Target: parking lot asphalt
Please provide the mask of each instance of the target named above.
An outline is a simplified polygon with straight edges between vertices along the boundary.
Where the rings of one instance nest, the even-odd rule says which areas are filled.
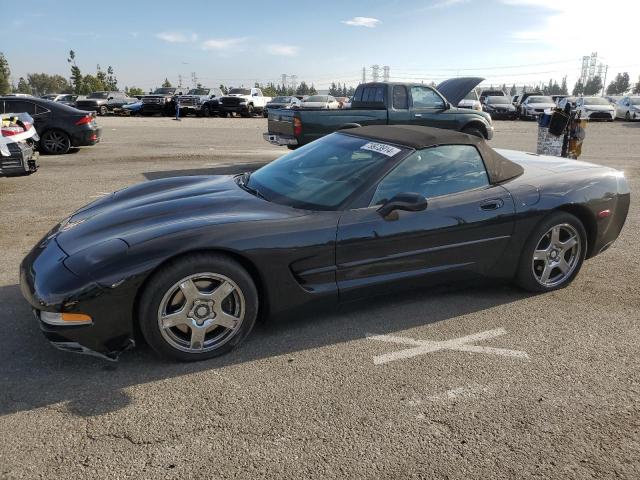
[[[124,354],[118,363],[56,351],[45,341],[18,289],[18,262],[41,236],[70,212],[103,194],[142,181],[171,175],[228,173],[252,169],[287,152],[262,141],[265,119],[241,119],[98,118],[104,135],[101,144],[61,157],[40,157],[41,170],[31,177],[0,179],[0,326],[0,478],[240,478],[463,478],[468,479],[521,478],[640,478],[640,205],[640,123],[589,124],[582,159],[625,170],[632,192],[632,204],[622,236],[609,250],[586,263],[575,282],[563,290],[535,296],[508,285],[490,284],[412,292],[348,305],[330,313],[314,314],[284,322],[260,324],[241,348],[221,358],[195,364],[178,364],[160,360],[144,345]],[[533,122],[497,122],[493,146],[535,151],[537,129]]]

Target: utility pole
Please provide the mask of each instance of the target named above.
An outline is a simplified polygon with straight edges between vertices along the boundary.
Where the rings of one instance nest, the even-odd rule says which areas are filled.
[[[192,84],[193,88],[197,88],[198,79],[196,73],[197,72],[191,72],[191,74]]]
[[[281,76],[282,85],[286,90],[287,80],[287,74],[283,74]]]
[[[182,76],[180,73],[178,76],[179,83],[178,87],[181,88],[182,88],[183,84],[182,86]]]
[[[366,83],[366,67],[363,67],[362,70],[362,83]]]
[[[606,91],[606,81],[608,70],[608,65],[606,65],[604,69],[604,75],[602,91],[602,95],[603,97]]]

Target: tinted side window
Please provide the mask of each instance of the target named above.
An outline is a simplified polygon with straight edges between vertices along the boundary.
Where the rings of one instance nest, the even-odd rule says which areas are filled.
[[[460,192],[489,185],[488,177],[481,157],[476,148],[470,145],[448,145],[429,148],[417,151],[405,159],[388,174],[380,183],[371,201],[371,205],[377,205],[399,193],[418,193],[428,198]]]
[[[393,89],[393,109],[408,109],[408,99],[407,90],[405,86],[396,85]]]
[[[359,101],[371,103],[375,102],[382,103],[384,102],[384,86],[373,86],[369,87],[364,87],[357,92],[355,98],[354,96],[354,101]]]
[[[414,108],[443,108],[444,106],[443,100],[430,88],[418,86],[413,86],[415,87],[411,87],[411,93],[413,105]]]
[[[31,114],[35,114],[35,104],[31,102],[16,100],[7,100],[6,103],[6,108],[7,112],[12,113],[18,113],[25,112]]]

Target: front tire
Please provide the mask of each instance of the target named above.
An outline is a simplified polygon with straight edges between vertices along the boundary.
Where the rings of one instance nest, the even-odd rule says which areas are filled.
[[[525,244],[517,271],[516,280],[519,286],[526,290],[533,292],[545,292],[563,288],[570,284],[577,275],[585,258],[587,247],[587,238],[586,231],[581,221],[573,215],[566,212],[556,212],[543,219],[533,231]]]
[[[151,347],[160,355],[182,361],[198,361],[218,356],[228,352],[239,345],[251,331],[256,321],[258,309],[258,296],[256,287],[250,275],[239,263],[223,255],[202,253],[186,256],[170,263],[154,274],[144,290],[139,303],[139,319],[141,332]]]
[[[106,116],[108,113],[108,109],[105,105],[99,107],[99,112],[98,112],[100,116]]]
[[[248,118],[253,117],[254,113],[254,108],[252,104],[248,105],[245,113],[243,113],[243,117],[247,117]]]
[[[631,121],[631,117],[629,111],[627,111],[625,115],[625,120],[627,121]]]
[[[482,132],[479,128],[475,127],[467,127],[462,130],[462,133],[466,133],[466,134],[486,139],[485,135]]]

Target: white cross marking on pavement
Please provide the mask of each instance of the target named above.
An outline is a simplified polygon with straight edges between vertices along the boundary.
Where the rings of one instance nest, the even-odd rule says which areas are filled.
[[[529,359],[528,354],[523,351],[499,348],[478,346],[471,343],[473,343],[497,337],[508,333],[504,328],[499,328],[461,337],[443,341],[421,340],[416,340],[411,338],[388,335],[368,335],[367,338],[374,340],[405,345],[412,347],[406,349],[373,357],[374,364],[379,365],[398,360],[411,358],[417,356],[442,350],[453,350],[474,353],[481,353],[498,355],[518,358],[523,359]]]

